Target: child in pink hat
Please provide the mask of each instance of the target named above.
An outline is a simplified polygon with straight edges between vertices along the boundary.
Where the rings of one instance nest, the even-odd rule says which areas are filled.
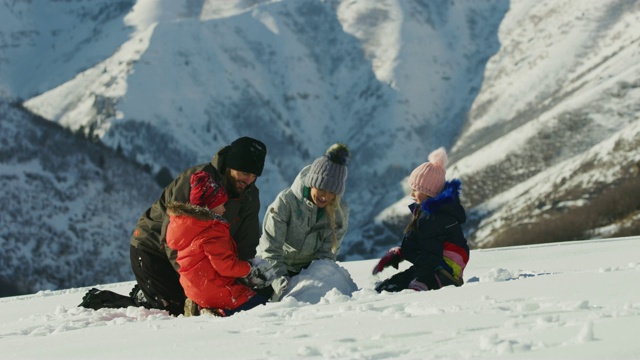
[[[415,168],[408,179],[414,201],[409,207],[414,217],[405,230],[401,245],[388,250],[375,267],[372,274],[377,274],[387,267],[392,266],[397,269],[400,262],[407,259],[413,266],[377,284],[375,289],[379,292],[386,291],[394,292],[410,289],[418,291],[436,290],[449,285],[461,286],[463,282],[463,271],[469,259],[469,248],[461,227],[466,220],[465,210],[460,203],[461,180],[456,179],[445,181],[447,155],[444,148],[439,148],[428,155],[428,161]]]

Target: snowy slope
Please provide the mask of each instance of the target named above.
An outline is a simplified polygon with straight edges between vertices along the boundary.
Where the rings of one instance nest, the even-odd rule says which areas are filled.
[[[636,165],[640,163],[640,152],[636,150],[640,145],[640,120],[625,127],[605,141],[596,145],[591,149],[548,168],[527,180],[499,194],[484,202],[476,209],[490,215],[483,217],[475,237],[487,241],[492,238],[492,234],[502,223],[510,221],[521,224],[533,221],[542,216],[553,207],[566,207],[579,206],[585,199],[576,194],[581,194],[580,189],[586,189],[595,190],[607,187],[618,179],[629,176],[638,176],[634,173]],[[597,235],[607,236],[607,233]]]
[[[39,292],[32,295],[0,299],[0,346],[3,358],[179,358],[310,359],[330,358],[349,359],[533,358],[540,359],[632,359],[640,356],[640,348],[635,331],[640,325],[640,288],[634,286],[640,273],[639,237],[634,237],[471,251],[470,263],[465,272],[467,283],[459,288],[447,288],[432,292],[375,293],[372,288],[376,278],[369,274],[376,261],[341,262],[341,266],[348,270],[359,289],[348,295],[331,292],[312,305],[306,297],[290,298],[226,318],[202,317],[172,318],[164,312],[139,308],[90,310],[76,307],[87,288]],[[129,292],[132,283],[117,283],[98,286],[122,293]],[[340,288],[344,280],[325,280]],[[394,272],[386,270],[381,274],[388,276]]]
[[[582,125],[586,127],[597,125],[605,133],[601,135],[593,131],[586,132],[600,140],[638,117],[638,107],[633,105],[634,94],[638,92],[640,68],[637,49],[640,38],[640,4],[636,1],[564,1],[513,1],[498,33],[501,44],[501,50],[488,62],[481,91],[472,108],[468,125],[455,146],[461,152],[468,153],[513,132],[525,130],[520,139],[503,139],[504,146],[517,146],[540,131],[540,127],[553,126],[561,114],[580,111],[592,116]],[[512,149],[504,147],[503,158],[494,154],[484,160],[491,162],[501,161]],[[481,156],[480,151],[473,162],[477,167],[486,166],[485,162],[478,162]],[[535,124],[526,125],[536,128],[527,130],[522,126],[533,120]]]

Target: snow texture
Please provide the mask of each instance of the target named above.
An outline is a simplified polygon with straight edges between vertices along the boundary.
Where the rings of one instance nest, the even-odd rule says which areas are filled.
[[[635,330],[640,327],[640,287],[636,286],[640,271],[640,237],[623,238],[481,250],[472,250],[470,263],[465,272],[467,282],[460,288],[451,287],[429,292],[376,293],[373,289],[375,282],[394,273],[395,269],[387,269],[378,276],[370,275],[376,260],[342,262],[335,266],[323,261],[317,262],[301,274],[290,295],[278,303],[271,303],[227,318],[209,317],[172,317],[163,311],[138,308],[92,310],[76,307],[88,288],[75,288],[0,299],[0,346],[3,358],[145,358],[340,359],[455,359],[475,358],[598,359],[631,359],[640,357],[640,347]],[[126,282],[97,286],[126,294],[133,284]],[[341,275],[328,277],[325,273],[340,270]],[[319,298],[317,289],[331,289]]]

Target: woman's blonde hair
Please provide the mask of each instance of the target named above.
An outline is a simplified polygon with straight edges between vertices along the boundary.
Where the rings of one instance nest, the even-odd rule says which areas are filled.
[[[340,212],[340,216],[343,217],[342,209],[340,205],[341,201],[341,197],[337,194],[334,199],[329,203],[327,205],[325,209],[327,215],[329,219],[329,223],[331,228],[332,234],[332,245],[331,249],[334,254],[337,254],[338,248],[338,240],[336,234],[336,211]]]

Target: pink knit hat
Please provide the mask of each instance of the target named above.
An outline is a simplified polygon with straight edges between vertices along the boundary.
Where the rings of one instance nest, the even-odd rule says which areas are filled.
[[[409,186],[413,189],[433,197],[437,196],[443,189],[445,184],[445,167],[447,160],[447,155],[444,147],[441,147],[429,154],[428,158],[428,162],[423,163],[413,170],[409,178]]]

